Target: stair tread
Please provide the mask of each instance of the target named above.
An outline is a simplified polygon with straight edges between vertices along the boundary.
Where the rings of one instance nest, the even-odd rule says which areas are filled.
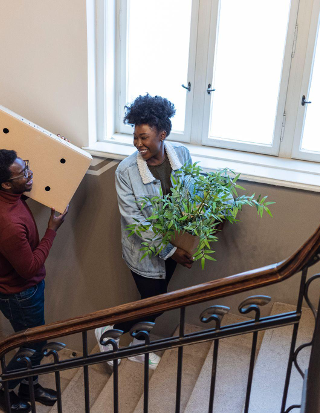
[[[63,412],[85,412],[84,381],[83,368],[78,368],[76,373],[62,394],[62,404]],[[89,378],[90,400],[90,408],[94,405],[95,401],[104,387],[110,376],[107,371],[105,364],[98,364],[96,365],[89,366]],[[57,412],[57,403],[52,408],[50,412],[54,413]]]
[[[119,366],[119,412],[132,412],[136,406],[143,392],[143,383],[144,375],[143,373],[144,365],[125,359],[124,358]],[[113,376],[111,375],[108,381],[95,402],[91,410],[93,412],[113,412]],[[121,346],[128,346],[132,339],[129,334],[125,334],[124,338],[121,339]],[[151,341],[157,340],[161,338],[151,333],[150,336]],[[149,381],[154,373],[154,370],[149,369]],[[158,353],[160,355],[164,352],[162,351]]]
[[[132,412],[136,406],[143,392],[144,365],[124,359],[119,366],[119,412],[123,412],[125,413]],[[112,375],[101,392],[94,404],[91,411],[96,413],[103,412],[113,412],[113,382]],[[149,378],[150,380],[154,372],[153,370],[149,370]]]
[[[217,368],[216,385],[213,412],[241,412],[244,404],[252,339],[252,334],[245,334],[223,339],[219,341],[218,361]],[[204,363],[184,412],[208,412],[213,353],[213,348],[214,344],[212,344],[209,352]],[[225,325],[242,322],[248,320],[249,318],[239,315],[228,314],[224,316],[223,323]]]
[[[165,352],[152,378],[149,383],[149,412],[175,412],[175,404],[177,372],[177,361],[178,349],[172,349]],[[204,361],[210,348],[211,341],[184,347],[183,362],[182,384],[181,401],[181,410],[182,412],[188,400]],[[198,326],[190,325],[185,324],[185,333],[189,333],[205,329]],[[142,395],[134,411],[135,412],[143,412],[143,395]]]
[[[280,412],[286,373],[293,328],[291,325],[286,327],[277,328],[266,331],[256,363],[254,373],[252,390],[249,408],[249,412]],[[303,308],[301,320],[299,327],[297,339],[296,348],[301,344],[309,342],[312,338],[314,327],[314,319],[311,311],[307,308]],[[286,408],[293,404],[300,404],[302,392],[302,388],[303,380],[293,365]],[[295,306],[281,303],[274,303],[271,314],[275,314],[289,312],[297,310]],[[308,367],[310,352],[310,347],[302,350],[298,358],[299,363],[304,371]]]

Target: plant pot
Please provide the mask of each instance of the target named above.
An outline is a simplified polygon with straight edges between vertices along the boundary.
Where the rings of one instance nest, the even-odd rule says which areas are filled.
[[[186,251],[190,254],[192,255],[196,253],[199,244],[200,238],[197,236],[192,235],[186,232],[179,232],[175,231],[175,235],[172,237],[171,242],[174,246],[178,247]]]

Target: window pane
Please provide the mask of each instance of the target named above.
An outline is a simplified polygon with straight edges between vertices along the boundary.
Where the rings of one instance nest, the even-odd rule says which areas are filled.
[[[148,92],[151,95],[159,95],[165,97],[176,105],[176,114],[173,120],[173,131],[184,131],[186,99],[186,90],[181,87],[182,83],[187,84],[191,16],[192,0],[128,0],[128,29],[127,72],[127,102],[132,102],[138,95],[142,95]]]
[[[310,88],[309,93],[308,100],[313,103],[306,105],[305,122],[302,143],[300,149],[315,152],[320,152],[320,116],[319,118],[320,110],[320,50],[319,42],[317,41],[314,60],[312,79]]]
[[[210,128],[209,137],[268,145],[272,144],[277,108],[290,7],[290,0],[221,0],[214,69],[213,86],[216,90],[212,94]]]

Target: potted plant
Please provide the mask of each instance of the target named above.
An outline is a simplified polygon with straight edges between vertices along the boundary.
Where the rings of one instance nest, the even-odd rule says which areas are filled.
[[[206,260],[215,260],[212,256],[214,252],[210,247],[210,243],[217,241],[218,226],[226,220],[232,223],[238,222],[237,215],[244,205],[256,207],[259,217],[265,211],[272,217],[268,206],[274,202],[266,201],[268,196],[255,198],[255,194],[238,196],[237,189],[246,190],[237,184],[240,174],[235,174],[230,168],[206,173],[196,164],[185,166],[171,176],[173,186],[171,195],[163,195],[160,189],[160,196],[144,197],[144,203],[141,207],[142,210],[148,202],[152,207],[152,213],[147,223],[142,223],[135,219],[136,223],[126,226],[130,236],[135,233],[141,237],[141,233],[151,229],[155,235],[153,239],[147,238],[142,243],[141,250],[145,252],[141,260],[148,255],[158,255],[164,247],[169,242],[178,247],[182,248],[192,254],[195,260],[200,260],[203,269]]]

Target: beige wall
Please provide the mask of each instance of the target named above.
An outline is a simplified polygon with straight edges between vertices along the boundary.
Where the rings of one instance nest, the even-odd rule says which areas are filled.
[[[86,29],[86,0],[0,0],[0,48],[1,52],[0,65],[0,104],[6,107],[54,133],[60,133],[66,136],[76,145],[83,146],[87,144],[88,137],[87,102],[87,52]]]

